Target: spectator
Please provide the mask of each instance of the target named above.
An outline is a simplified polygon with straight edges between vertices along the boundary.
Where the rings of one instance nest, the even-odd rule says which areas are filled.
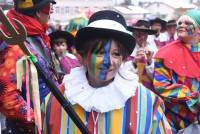
[[[150,43],[150,44],[154,45],[158,49],[165,45],[166,38],[163,33],[165,31],[166,27],[166,21],[161,19],[161,18],[156,17],[156,18],[150,20],[151,29],[156,30],[157,30],[157,34],[148,36],[148,40]]]
[[[80,64],[78,60],[72,53],[71,46],[73,46],[74,42],[74,36],[71,34],[65,31],[55,31],[49,35],[50,39],[51,47],[53,51],[52,55],[53,59],[53,61],[57,76],[60,83],[62,82],[62,77],[63,79],[64,74],[69,74],[72,68],[80,66]]]
[[[176,40],[177,38],[176,29],[177,27],[176,20],[170,20],[167,22],[166,29],[166,37],[167,35],[166,39],[167,37],[166,44],[168,44]]]
[[[153,85],[152,78],[153,80],[154,63],[152,58],[153,54],[155,54],[157,50],[157,48],[154,48],[147,40],[148,36],[156,34],[157,32],[156,30],[152,30],[151,31],[149,22],[145,20],[138,20],[135,25],[131,26],[133,27],[128,27],[129,31],[131,31],[136,39],[136,46],[134,50],[131,55],[134,64],[138,71],[137,74],[138,72],[140,83],[141,81],[143,85],[150,89],[153,89]]]

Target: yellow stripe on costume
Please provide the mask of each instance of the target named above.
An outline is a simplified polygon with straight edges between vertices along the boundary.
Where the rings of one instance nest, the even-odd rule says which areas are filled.
[[[84,120],[85,116],[84,112],[85,113],[83,109],[84,108],[79,107],[81,106],[75,105],[74,108],[77,114],[80,118],[83,122]],[[74,129],[75,134],[82,134],[77,126],[75,126],[75,131]]]
[[[66,125],[67,115],[67,114],[63,108],[62,109],[62,117],[61,121],[62,119],[61,126],[61,134],[65,134]]]
[[[159,126],[161,133],[162,134],[166,133],[165,132],[163,128],[164,128],[163,123],[164,122],[160,121]]]
[[[180,126],[181,128],[185,128],[185,126],[183,120],[180,121]]]
[[[45,97],[45,101],[43,103],[42,109],[45,114],[47,111],[47,107],[49,100],[51,96],[51,93],[50,93]]]
[[[191,91],[195,91],[195,85],[192,85],[191,90]]]
[[[171,77],[168,75],[170,75],[168,71],[166,69],[162,68],[156,68],[157,73],[158,72],[163,72],[161,73],[168,77]]]
[[[47,107],[51,94],[50,92],[45,98],[45,99],[41,106],[41,111],[44,113],[48,112],[47,111]],[[43,134],[47,134],[48,133],[47,128],[46,121],[47,123],[46,119],[46,115],[45,115],[43,123]]]
[[[186,77],[180,77],[177,79],[183,83],[185,83],[185,81]]]
[[[112,116],[112,121],[111,134],[120,134],[121,132],[122,125],[121,127],[122,123],[122,121],[123,109],[119,109],[121,110],[114,110]]]
[[[162,92],[162,96],[170,96],[171,94],[171,88],[167,89],[166,89]]]
[[[99,125],[99,130],[100,134],[103,134],[103,118],[102,114],[100,114],[98,123],[99,123],[98,127]]]

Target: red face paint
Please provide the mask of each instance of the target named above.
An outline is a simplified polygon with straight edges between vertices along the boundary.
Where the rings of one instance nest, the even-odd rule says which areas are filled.
[[[41,12],[48,15],[52,13],[51,10],[51,5],[49,4],[40,9]]]

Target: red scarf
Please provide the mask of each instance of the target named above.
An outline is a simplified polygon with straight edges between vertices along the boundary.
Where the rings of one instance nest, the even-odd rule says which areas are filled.
[[[32,17],[19,13],[13,9],[12,9],[7,13],[7,17],[13,22],[11,18],[14,18],[18,20],[23,24],[26,29],[28,37],[29,36],[39,36],[37,35],[41,36],[45,43],[50,49],[50,40],[47,34],[46,33],[48,26],[48,24],[43,25],[36,19]],[[13,23],[15,27],[17,26]]]
[[[190,51],[186,46],[184,43],[179,40],[173,42],[172,43],[161,48],[156,54],[154,58],[163,59],[164,66],[175,71],[178,75],[187,77],[192,78],[196,78],[199,82],[200,80],[200,67],[196,61],[195,60],[193,56],[200,53],[200,52],[195,53]]]

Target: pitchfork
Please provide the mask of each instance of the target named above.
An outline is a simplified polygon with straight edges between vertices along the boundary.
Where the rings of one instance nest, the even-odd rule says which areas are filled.
[[[74,110],[73,111],[72,105],[62,94],[52,80],[48,79],[41,66],[37,60],[37,58],[31,54],[31,53],[27,47],[25,46],[24,42],[26,39],[27,35],[26,30],[24,27],[18,20],[14,19],[13,19],[15,23],[18,28],[18,32],[10,22],[3,12],[3,11],[0,7],[0,20],[2,24],[7,30],[9,32],[10,36],[6,35],[0,28],[0,39],[2,39],[8,43],[11,44],[17,44],[22,49],[25,54],[35,58],[31,58],[32,61],[37,69],[38,72],[48,85],[48,86],[52,88],[49,88],[52,94],[54,95],[61,105],[65,110],[73,121],[83,134],[90,134],[89,130],[87,128],[81,120]]]

